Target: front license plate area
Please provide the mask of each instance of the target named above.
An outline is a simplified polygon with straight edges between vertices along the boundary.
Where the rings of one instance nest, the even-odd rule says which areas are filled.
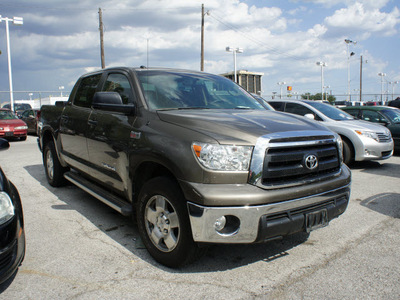
[[[7,137],[13,136],[13,132],[5,132],[5,136],[9,136]]]
[[[306,232],[308,233],[312,231],[313,230],[327,226],[329,222],[328,219],[328,214],[327,209],[322,209],[314,212],[308,213],[305,216],[305,224]]]

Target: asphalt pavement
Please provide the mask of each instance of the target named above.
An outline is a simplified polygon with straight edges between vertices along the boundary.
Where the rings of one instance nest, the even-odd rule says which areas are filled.
[[[34,136],[28,136],[27,141],[13,141],[9,150],[0,152],[0,165],[12,182],[18,187],[23,203],[27,246],[25,259],[14,279],[0,295],[0,299],[230,299],[399,299],[400,291],[400,156],[394,156],[386,161],[357,163],[351,166],[353,182],[350,203],[346,212],[327,227],[316,230],[309,235],[297,234],[279,241],[253,245],[220,245],[210,247],[206,255],[195,263],[178,270],[169,269],[155,262],[141,244],[136,225],[130,218],[124,217],[73,185],[55,189],[46,182],[41,155]]]

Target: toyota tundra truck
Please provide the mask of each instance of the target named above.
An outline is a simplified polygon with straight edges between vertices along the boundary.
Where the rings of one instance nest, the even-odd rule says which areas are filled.
[[[75,85],[65,106],[42,106],[38,144],[42,152],[45,172],[49,185],[57,187],[69,181],[111,207],[123,215],[135,217],[141,239],[151,256],[161,264],[174,268],[190,263],[199,258],[208,244],[247,244],[264,242],[299,232],[307,232],[327,225],[346,210],[350,196],[351,172],[342,161],[342,143],[339,136],[313,120],[270,110],[234,82],[221,76],[186,70],[141,67],[137,68],[120,67],[101,70],[81,76]]]

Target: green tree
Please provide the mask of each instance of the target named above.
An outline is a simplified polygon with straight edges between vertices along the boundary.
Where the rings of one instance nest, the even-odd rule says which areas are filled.
[[[313,100],[321,100],[321,93],[316,93],[315,95],[311,95],[313,94],[307,92],[301,95],[302,99]],[[324,93],[324,99],[328,99],[328,100],[331,104],[335,102],[336,98],[336,97],[332,95],[328,95],[327,93]]]

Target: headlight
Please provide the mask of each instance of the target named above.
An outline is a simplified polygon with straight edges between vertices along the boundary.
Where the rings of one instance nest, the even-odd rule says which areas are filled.
[[[337,143],[338,147],[340,162],[343,162],[343,142],[340,136],[341,135],[339,135],[335,133]]]
[[[369,131],[355,130],[356,133],[363,136],[371,138],[378,142],[379,142],[379,140],[378,135],[374,132]]]
[[[9,220],[14,216],[14,207],[12,202],[10,198],[7,193],[3,192],[0,192],[0,224],[3,224]]]
[[[0,127],[0,130],[4,130],[4,128],[2,127]]]
[[[14,128],[17,130],[21,130],[26,129],[29,127],[25,126],[19,126]]]
[[[221,145],[216,144],[198,143],[196,142],[191,145],[196,156],[199,161],[204,167],[212,170],[223,171],[248,171],[253,147],[249,146]]]

